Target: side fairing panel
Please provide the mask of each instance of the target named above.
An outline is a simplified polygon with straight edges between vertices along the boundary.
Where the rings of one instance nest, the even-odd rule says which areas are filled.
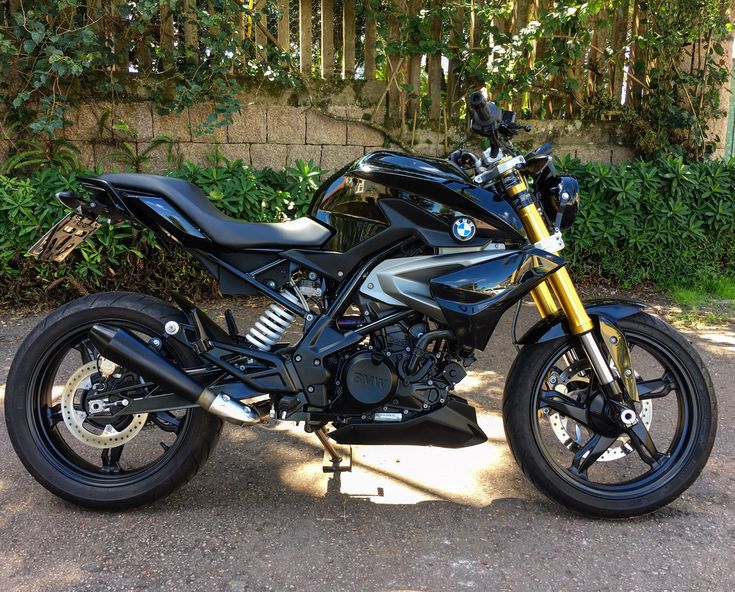
[[[431,293],[430,282],[433,278],[508,256],[508,252],[501,250],[483,251],[452,253],[436,255],[408,257],[386,260],[375,267],[361,285],[360,292],[364,297],[392,306],[413,308],[439,322],[446,322],[445,314]]]
[[[492,260],[436,277],[430,281],[431,294],[444,314],[447,322],[459,342],[477,349],[484,349],[502,314],[549,275],[564,265],[564,259],[538,249],[531,248],[521,251],[509,252]]]

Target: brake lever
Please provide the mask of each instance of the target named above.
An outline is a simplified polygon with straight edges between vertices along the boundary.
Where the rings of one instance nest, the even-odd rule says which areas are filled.
[[[523,125],[515,123],[510,123],[508,124],[501,124],[499,127],[499,131],[507,137],[512,137],[518,134],[519,131],[531,132],[531,125]]]

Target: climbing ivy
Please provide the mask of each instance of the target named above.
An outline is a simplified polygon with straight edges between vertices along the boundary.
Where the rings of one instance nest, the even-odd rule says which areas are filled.
[[[479,86],[485,86],[493,99],[527,117],[558,118],[620,119],[630,125],[632,141],[644,157],[670,151],[696,161],[710,153],[714,140],[707,124],[720,113],[720,89],[730,70],[723,45],[731,33],[727,0],[489,0],[481,3],[474,0],[360,0],[356,7],[358,61],[365,56],[364,38],[368,20],[374,19],[377,29],[377,74],[389,87],[389,121],[402,129],[420,117],[457,124],[465,117],[464,96]],[[283,9],[273,0],[252,4],[231,0],[37,0],[30,2],[11,0],[0,8],[0,140],[25,138],[44,145],[35,151],[42,160],[69,149],[58,137],[72,107],[90,98],[151,100],[159,111],[179,110],[197,103],[210,102],[214,109],[204,128],[226,123],[240,107],[238,97],[246,84],[266,80],[289,86],[307,83],[298,66],[299,46],[293,42],[282,48],[273,34]],[[318,34],[309,51],[319,60]],[[341,56],[339,32],[335,26],[336,56]],[[342,10],[342,0],[336,0],[337,14]],[[363,65],[358,63],[356,73],[360,77]]]

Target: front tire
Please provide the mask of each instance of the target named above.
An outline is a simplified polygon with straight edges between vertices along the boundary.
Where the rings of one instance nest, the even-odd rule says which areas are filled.
[[[100,420],[87,418],[77,426],[72,417],[84,408],[72,398],[72,406],[59,397],[68,376],[71,385],[76,378],[94,372],[96,352],[86,336],[93,324],[101,322],[131,330],[147,338],[164,337],[164,324],[170,320],[186,322],[181,312],[160,300],[139,294],[117,292],[94,295],[77,299],[55,310],[36,326],[21,344],[9,371],[5,400],[6,423],[13,447],[26,468],[37,481],[54,494],[75,504],[96,509],[117,510],[147,504],[167,495],[191,479],[203,465],[216,444],[222,427],[222,421],[198,407],[179,412],[161,412],[120,420],[108,429],[110,434],[125,436],[125,444],[105,448],[106,426]],[[162,353],[173,362],[184,367],[197,364],[197,358],[187,347],[169,342]],[[133,385],[144,382],[143,378],[132,375]],[[84,438],[98,446],[85,445]],[[78,435],[73,434],[70,425],[77,429]]]
[[[617,321],[630,346],[640,388],[649,392],[641,395],[640,422],[645,417],[651,438],[658,446],[661,456],[656,462],[645,461],[644,448],[639,455],[634,439],[622,433],[597,460],[587,464],[585,458],[593,454],[595,443],[601,436],[544,406],[541,393],[551,389],[583,400],[594,388],[594,376],[574,337],[524,347],[512,365],[504,391],[503,412],[506,435],[515,459],[526,476],[541,492],[572,510],[586,515],[610,518],[626,518],[653,512],[680,496],[697,478],[708,460],[716,434],[717,406],[711,379],[699,355],[683,336],[663,321],[645,312]],[[657,367],[663,369],[659,379]]]

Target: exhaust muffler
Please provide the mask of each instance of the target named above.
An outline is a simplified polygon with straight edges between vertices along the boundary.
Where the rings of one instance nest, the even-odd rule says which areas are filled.
[[[155,383],[195,403],[210,412],[230,422],[242,425],[251,425],[261,422],[261,414],[258,410],[243,404],[225,394],[217,394],[203,386],[183,371],[176,367],[152,350],[141,340],[123,328],[114,328],[101,324],[95,324],[90,330],[90,338],[102,356],[142,376],[147,380]]]

